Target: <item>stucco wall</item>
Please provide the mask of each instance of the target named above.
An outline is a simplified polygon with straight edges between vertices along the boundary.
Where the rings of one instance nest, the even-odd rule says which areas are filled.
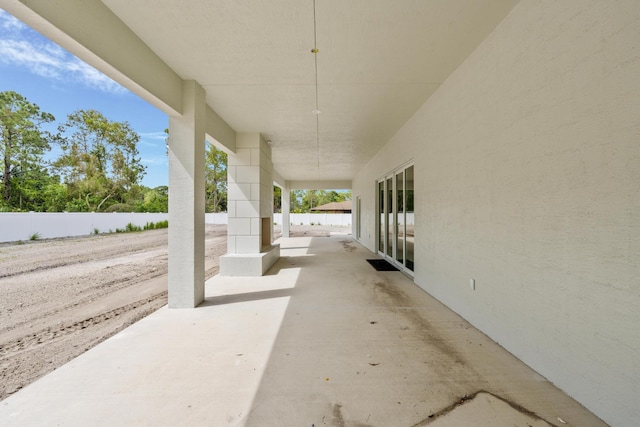
[[[640,2],[633,0],[599,1],[547,1],[522,1],[354,180],[353,195],[363,197],[363,244],[375,250],[375,180],[385,172],[414,157],[416,169],[416,283],[456,311],[613,426],[636,425],[640,416],[640,173]],[[476,278],[476,291],[469,289],[469,278]]]

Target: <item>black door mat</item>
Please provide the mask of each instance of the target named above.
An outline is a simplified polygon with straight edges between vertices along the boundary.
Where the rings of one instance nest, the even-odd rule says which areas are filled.
[[[367,262],[373,266],[377,271],[399,271],[397,268],[387,261],[383,259],[367,259]]]

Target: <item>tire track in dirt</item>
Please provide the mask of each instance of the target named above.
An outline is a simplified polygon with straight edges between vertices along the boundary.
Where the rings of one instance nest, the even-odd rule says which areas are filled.
[[[151,230],[142,233],[112,234],[23,242],[0,243],[0,259],[2,266],[0,273],[0,278],[10,277],[27,273],[40,271],[82,263],[114,258],[123,253],[131,254],[148,251],[149,249],[158,247],[159,241],[167,239],[167,229]],[[29,257],[29,262],[24,262],[25,257]]]
[[[67,335],[72,334],[82,329],[97,325],[102,322],[107,321],[122,314],[136,309],[142,306],[150,304],[156,300],[161,299],[163,303],[166,303],[167,292],[165,291],[139,301],[119,307],[79,321],[63,323],[56,326],[40,330],[28,335],[6,343],[0,344],[0,358],[3,358],[10,354],[17,355],[37,345],[44,344],[50,341],[63,338]]]
[[[61,312],[69,311],[75,308],[85,306],[92,303],[97,299],[104,298],[113,293],[126,288],[138,285],[142,282],[157,279],[166,276],[167,273],[166,268],[158,271],[154,269],[154,273],[142,276],[138,276],[130,280],[119,277],[105,280],[102,284],[88,288],[78,293],[76,298],[60,305],[57,304],[49,310],[40,307],[40,304],[36,304],[22,303],[20,307],[24,309],[25,313],[32,312],[29,317],[21,317],[25,320],[17,321],[15,323],[3,324],[0,328],[0,334],[5,335],[15,329],[24,328],[50,318]]]

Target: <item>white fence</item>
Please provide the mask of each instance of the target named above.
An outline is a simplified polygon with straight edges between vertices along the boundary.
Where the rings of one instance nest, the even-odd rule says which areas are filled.
[[[0,213],[0,242],[28,240],[37,233],[38,238],[51,238],[77,236],[114,231],[118,228],[123,229],[129,223],[142,227],[147,223],[153,223],[168,220],[168,213],[44,213],[31,212],[27,213]],[[313,214],[290,214],[290,223],[296,225],[333,225],[350,226],[352,221],[352,214],[345,214],[315,213]],[[205,218],[205,224],[227,224],[227,213],[206,213]],[[274,223],[282,225],[282,214],[274,214]]]
[[[352,224],[352,214],[314,213],[312,214],[306,213],[304,214],[290,214],[290,223],[294,225],[326,225],[349,226]],[[207,213],[205,216],[205,223],[210,224],[227,224],[227,213]],[[274,213],[273,218],[275,224],[282,225],[282,213]]]
[[[46,213],[28,212],[30,213],[0,213],[0,242],[28,240],[37,233],[38,238],[51,238],[77,236],[113,231],[117,228],[125,228],[129,223],[142,227],[147,223],[155,223],[168,219],[168,213]]]
[[[290,223],[294,225],[326,225],[349,226],[352,224],[352,214],[321,213],[292,213],[290,216]],[[274,222],[280,226],[282,223],[282,214],[276,213],[274,216]]]
[[[205,216],[205,224],[227,224],[228,222],[228,216],[226,212],[222,212],[218,213],[206,213]]]

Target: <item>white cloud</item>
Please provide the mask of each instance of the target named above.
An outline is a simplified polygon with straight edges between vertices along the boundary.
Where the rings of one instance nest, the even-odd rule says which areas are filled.
[[[148,157],[144,157],[140,159],[143,164],[152,165],[166,165],[168,164],[168,160],[166,156],[152,156]]]
[[[154,148],[164,147],[166,145],[166,141],[167,135],[163,132],[158,131],[156,132],[145,132],[139,133],[140,137],[139,146]]]
[[[158,146],[158,144],[153,142],[148,141],[144,139],[140,139],[139,143],[138,141],[138,146],[153,148],[159,147]]]
[[[126,93],[127,90],[97,70],[38,34],[12,16],[0,10],[0,28],[6,30],[0,40],[0,62],[11,66],[24,67],[32,73],[47,78],[71,84],[76,83],[108,93]]]
[[[164,141],[167,137],[167,135],[164,131],[160,132],[159,131],[157,132],[146,132],[140,133],[141,138],[143,139],[160,140]]]
[[[35,48],[32,44],[26,41],[12,40],[0,40],[0,61],[8,65],[21,65],[26,67],[33,73],[44,77],[53,78],[60,78],[60,71],[64,68],[61,59],[49,53],[44,53]]]

